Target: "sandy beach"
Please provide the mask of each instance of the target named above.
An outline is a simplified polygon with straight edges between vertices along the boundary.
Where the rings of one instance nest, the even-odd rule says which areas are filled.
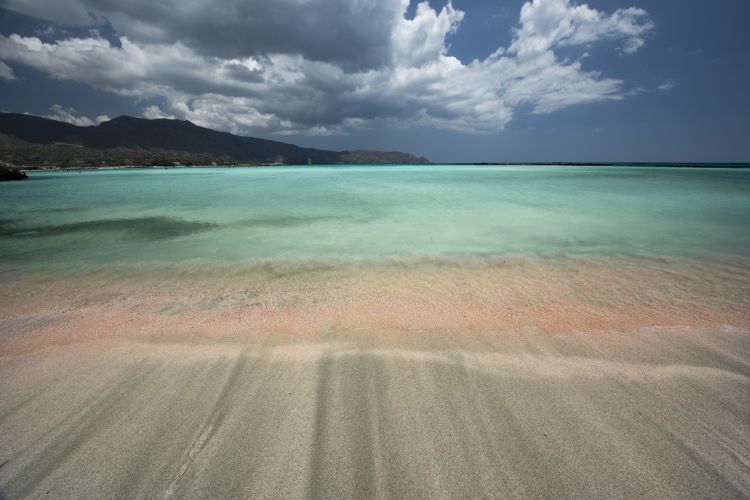
[[[745,298],[746,276],[680,265],[566,264],[531,263],[400,266],[369,268],[254,267],[221,275],[173,271],[172,278],[148,279],[134,271],[116,279],[92,275],[48,283],[27,278],[10,279],[2,289],[2,339],[0,353],[0,498],[581,498],[741,498],[750,495],[750,332]],[[667,297],[647,290],[671,289]]]
[[[244,344],[199,341],[169,342],[108,341],[50,348],[0,359],[0,447],[3,451],[0,484],[4,498],[389,498],[631,497],[652,498],[743,498],[750,492],[750,406],[750,344],[747,333],[664,331],[590,336],[524,333],[456,338],[412,335],[397,342],[390,338],[335,337],[324,341],[294,343],[272,336]]]
[[[23,498],[457,498],[748,498],[750,491],[750,237],[747,227],[749,176],[746,170],[642,167],[448,166],[310,167],[91,171],[74,176],[44,172],[4,190],[0,238],[0,500]]]

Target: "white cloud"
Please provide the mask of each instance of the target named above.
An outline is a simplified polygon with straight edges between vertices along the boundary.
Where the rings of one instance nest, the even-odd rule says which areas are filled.
[[[0,61],[0,80],[9,80],[7,81],[15,80],[16,78],[12,69],[12,68],[2,61]]]
[[[405,19],[402,14],[394,25],[391,37],[393,48],[392,60],[395,64],[406,66],[420,66],[434,61],[447,53],[445,39],[447,35],[455,32],[464,16],[463,12],[455,10],[450,2],[438,13],[430,7],[426,1],[418,4],[415,16],[412,20]]]
[[[350,54],[328,48],[315,54],[304,48],[283,47],[263,53],[222,56],[194,45],[197,35],[185,34],[184,41],[172,41],[168,34],[144,20],[134,21],[132,12],[112,14],[106,19],[130,34],[120,36],[118,46],[101,37],[68,38],[46,43],[35,37],[0,36],[0,58],[40,69],[57,79],[72,80],[126,96],[163,99],[164,107],[149,106],[142,111],[148,118],[171,117],[190,120],[197,124],[244,134],[259,133],[329,135],[374,124],[425,126],[474,132],[494,133],[502,130],[522,106],[536,113],[548,113],[574,105],[624,98],[629,92],[620,81],[583,68],[582,58],[572,62],[557,58],[556,48],[614,40],[625,53],[640,49],[652,25],[644,11],[636,8],[619,9],[609,14],[565,0],[534,0],[524,4],[512,42],[485,59],[466,64],[449,54],[448,37],[458,29],[464,15],[449,3],[438,12],[423,1],[412,19],[405,18],[409,0],[348,1],[347,14],[331,20],[341,34],[382,18],[387,29],[365,30],[373,45],[373,53],[361,53],[361,61],[347,58]],[[196,0],[194,16],[199,14],[203,0]],[[106,14],[100,9],[90,16],[94,20]],[[176,6],[175,18],[184,17],[184,10]],[[152,3],[151,13],[161,11],[163,6]],[[365,21],[351,17],[371,12]],[[33,5],[33,0],[17,0],[19,4]],[[285,5],[293,0],[279,0]]]
[[[676,81],[670,80],[662,83],[663,84],[658,85],[658,90],[665,91],[670,91],[674,89],[676,85]]]
[[[635,53],[645,42],[645,36],[654,28],[645,10],[633,7],[617,10],[609,16],[586,5],[574,5],[568,0],[535,0],[524,4],[521,10],[520,26],[516,31],[516,37],[510,49],[522,57],[546,52],[557,46],[568,46],[583,45],[606,39],[623,41],[622,51],[628,53]]]
[[[90,126],[97,125],[105,121],[110,121],[109,117],[105,115],[99,115],[94,120],[82,115],[75,108],[67,108],[55,103],[50,109],[50,114],[44,116],[46,118],[61,121],[79,126]]]
[[[165,118],[170,119],[174,119],[174,116],[163,112],[157,105],[152,105],[144,108],[142,115],[144,118],[151,119],[161,119]]]

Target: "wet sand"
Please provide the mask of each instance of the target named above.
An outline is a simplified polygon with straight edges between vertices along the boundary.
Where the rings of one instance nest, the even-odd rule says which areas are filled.
[[[27,278],[4,281],[1,292],[0,389],[0,498],[515,498],[519,497],[742,498],[750,495],[750,347],[745,276],[728,271],[660,266],[611,267],[504,266],[419,268],[352,272],[339,269],[270,269],[231,273],[219,281],[184,273],[175,278],[72,276],[51,283]]]

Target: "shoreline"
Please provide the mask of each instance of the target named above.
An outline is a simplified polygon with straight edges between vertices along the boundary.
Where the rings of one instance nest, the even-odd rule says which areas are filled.
[[[569,260],[542,260],[462,261],[402,263],[268,263],[256,265],[128,265],[83,272],[82,268],[56,273],[6,272],[0,291],[0,324],[6,333],[0,340],[0,352],[19,352],[67,342],[74,331],[78,339],[164,335],[178,339],[183,332],[214,338],[221,337],[241,340],[248,336],[275,332],[314,338],[346,332],[390,332],[394,335],[420,333],[441,335],[490,334],[530,330],[553,334],[582,334],[613,331],[630,332],[643,328],[685,328],[695,330],[737,331],[750,330],[750,272],[746,266],[683,260],[672,261],[575,259]]]
[[[539,162],[526,163],[522,162],[458,162],[444,163],[434,162],[422,164],[381,163],[375,164],[352,164],[348,163],[336,164],[297,164],[275,163],[252,163],[230,162],[232,163],[189,165],[136,165],[67,167],[53,166],[23,166],[17,167],[27,172],[40,171],[81,171],[104,170],[139,169],[157,169],[223,168],[278,167],[327,167],[366,166],[377,167],[402,166],[419,167],[442,166],[522,166],[593,167],[673,168],[738,169],[750,169],[750,163],[680,162]]]

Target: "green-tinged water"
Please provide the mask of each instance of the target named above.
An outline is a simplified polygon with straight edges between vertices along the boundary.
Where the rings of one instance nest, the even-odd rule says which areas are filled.
[[[331,167],[132,169],[73,172],[32,172],[28,181],[0,184],[0,271],[10,271],[117,264],[146,263],[297,261],[374,261],[511,256],[550,257],[655,257],[670,256],[715,260],[750,257],[750,170],[710,168],[508,166],[343,166]]]

